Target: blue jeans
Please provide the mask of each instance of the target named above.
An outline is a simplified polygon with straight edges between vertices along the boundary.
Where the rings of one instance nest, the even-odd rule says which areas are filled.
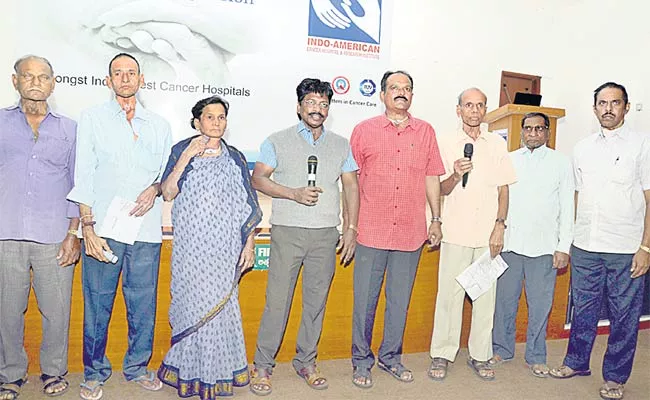
[[[525,360],[529,365],[546,363],[546,332],[549,314],[552,307],[557,270],[553,268],[553,255],[544,255],[537,257],[529,257],[510,252],[500,254],[509,267],[497,280],[496,301],[493,330],[493,353],[504,359],[513,359],[515,349],[516,317],[523,284],[525,284],[526,298],[528,309],[527,334]]]
[[[637,343],[639,321],[642,310],[644,283],[643,277],[632,279],[630,271],[633,254],[596,253],[583,250],[572,245],[571,252],[572,273],[571,280],[572,301],[574,306],[569,342],[564,364],[572,369],[582,371],[590,369],[590,357],[596,335],[604,288],[606,287],[610,326],[607,349],[604,357],[602,374],[605,380],[623,384],[627,382],[630,375]]]
[[[108,327],[111,316],[119,278],[122,271],[122,289],[126,306],[128,325],[128,349],[123,361],[123,372],[126,379],[131,380],[145,374],[152,352],[157,296],[157,286],[161,244],[155,243],[136,242],[131,246],[107,238],[108,244],[118,259],[117,264],[103,263],[85,254],[85,243],[82,249],[82,278],[84,302],[83,362],[85,380],[106,381],[112,373],[111,365],[105,354],[108,334]]]

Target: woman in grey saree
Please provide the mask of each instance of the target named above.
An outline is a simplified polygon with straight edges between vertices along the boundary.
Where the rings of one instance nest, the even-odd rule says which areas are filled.
[[[222,140],[227,123],[228,103],[217,95],[200,101],[193,107],[191,125],[202,134],[185,140],[174,146],[163,177],[162,189],[165,200],[174,199],[172,218],[174,233],[172,256],[171,292],[172,300],[169,311],[169,320],[172,327],[172,345],[158,371],[159,378],[165,383],[176,388],[180,397],[198,396],[203,400],[232,395],[234,386],[246,386],[249,381],[246,353],[238,297],[238,282],[242,271],[252,266],[254,259],[254,229],[262,217],[255,192],[251,185],[247,163],[242,153]]]

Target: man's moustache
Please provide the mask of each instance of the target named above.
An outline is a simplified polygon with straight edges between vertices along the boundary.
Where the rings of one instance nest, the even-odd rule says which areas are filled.
[[[402,96],[398,96],[393,99],[395,100],[400,99],[404,99],[403,100],[408,102],[408,99],[406,97]]]
[[[606,113],[601,116],[603,117],[608,116],[615,117],[615,115],[610,113]]]
[[[313,117],[316,116],[320,116],[321,118],[325,118],[324,117],[321,113],[317,112],[313,112],[313,113],[308,114]]]

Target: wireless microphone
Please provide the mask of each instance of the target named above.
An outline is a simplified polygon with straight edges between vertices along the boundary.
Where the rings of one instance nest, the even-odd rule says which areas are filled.
[[[470,160],[471,160],[473,153],[473,144],[471,143],[466,143],[464,147],[464,157],[469,159]],[[462,187],[465,188],[467,184],[469,171],[462,175]]]
[[[316,185],[316,175],[318,160],[316,156],[314,155],[310,155],[312,156],[309,156],[307,161],[308,169],[307,182],[307,186],[311,187],[315,187]]]

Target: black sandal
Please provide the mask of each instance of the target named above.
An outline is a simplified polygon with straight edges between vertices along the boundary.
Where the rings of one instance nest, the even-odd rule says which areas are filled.
[[[55,397],[65,394],[69,389],[69,382],[62,376],[52,376],[45,374],[41,374],[40,379],[43,384],[42,393],[49,397]],[[53,387],[63,385],[63,389],[59,391],[52,391]]]
[[[24,377],[15,381],[6,383],[0,385],[0,399],[5,400],[15,400],[19,398],[20,392],[21,387],[27,382],[27,377]]]
[[[449,361],[447,359],[439,357],[434,357],[427,372],[428,377],[433,380],[438,381],[442,381],[446,378],[448,370],[448,365]],[[442,372],[441,376],[436,376],[433,372]]]

